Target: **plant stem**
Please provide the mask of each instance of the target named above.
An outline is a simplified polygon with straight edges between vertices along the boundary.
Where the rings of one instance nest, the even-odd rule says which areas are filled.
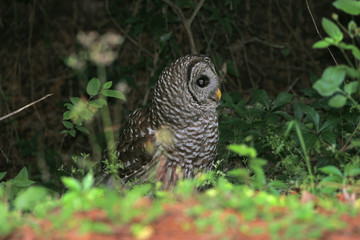
[[[105,141],[106,139],[107,148],[109,153],[109,157],[111,162],[114,163],[115,160],[113,152],[113,148],[115,144],[115,140],[110,113],[109,109],[107,105],[106,105],[99,111],[101,111],[101,115],[104,127]],[[98,65],[97,70],[98,76],[102,85],[106,82],[106,71],[105,66]],[[102,99],[107,100],[107,97],[101,94],[100,94],[99,98]]]

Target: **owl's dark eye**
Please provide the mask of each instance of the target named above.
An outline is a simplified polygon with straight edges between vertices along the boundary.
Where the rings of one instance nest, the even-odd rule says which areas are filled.
[[[203,88],[207,86],[209,83],[210,82],[208,77],[206,76],[201,76],[196,80],[196,84],[200,87]]]

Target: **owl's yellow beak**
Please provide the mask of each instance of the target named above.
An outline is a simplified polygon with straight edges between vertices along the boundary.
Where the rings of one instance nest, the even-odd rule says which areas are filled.
[[[218,88],[216,92],[216,97],[217,95],[219,101],[221,98],[221,92],[219,88]]]

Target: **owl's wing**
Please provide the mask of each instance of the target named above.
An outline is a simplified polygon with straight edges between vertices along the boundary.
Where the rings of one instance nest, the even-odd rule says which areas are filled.
[[[124,165],[124,170],[120,172],[121,177],[127,178],[134,175],[150,162],[152,158],[151,149],[152,145],[150,144],[154,142],[154,130],[150,127],[149,112],[149,108],[142,108],[135,111],[129,116],[129,120],[124,127],[124,131],[120,135],[116,143],[116,154],[118,158]]]

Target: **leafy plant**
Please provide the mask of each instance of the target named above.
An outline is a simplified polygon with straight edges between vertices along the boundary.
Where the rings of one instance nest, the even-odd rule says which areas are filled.
[[[118,48],[123,43],[123,38],[119,35],[112,33],[107,33],[101,36],[94,32],[86,33],[80,32],[77,37],[79,42],[83,48],[77,55],[75,54],[66,59],[66,64],[74,69],[82,82],[87,82],[86,87],[86,92],[89,96],[87,100],[85,97],[70,97],[71,103],[65,103],[66,110],[63,115],[63,123],[66,129],[61,132],[64,134],[69,134],[75,138],[76,130],[80,131],[86,134],[90,134],[89,139],[93,149],[93,154],[96,159],[100,160],[101,154],[93,133],[91,133],[85,125],[90,124],[95,115],[99,110],[102,119],[105,138],[110,160],[113,164],[116,159],[112,153],[115,141],[110,114],[107,104],[107,97],[111,97],[123,100],[126,100],[124,94],[119,91],[110,89],[112,86],[112,81],[107,81],[106,67],[111,65],[117,56]],[[97,71],[97,77],[93,77],[88,81],[86,77],[85,70],[88,62],[95,64]]]

